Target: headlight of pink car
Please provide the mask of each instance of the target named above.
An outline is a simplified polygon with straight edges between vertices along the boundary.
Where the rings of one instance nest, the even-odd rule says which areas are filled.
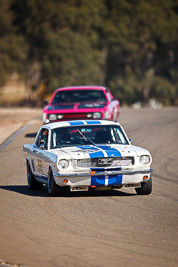
[[[93,114],[93,118],[96,119],[100,119],[102,116],[103,115],[99,112],[94,112]]]
[[[52,121],[53,120],[57,120],[57,115],[55,114],[49,114],[49,120]]]

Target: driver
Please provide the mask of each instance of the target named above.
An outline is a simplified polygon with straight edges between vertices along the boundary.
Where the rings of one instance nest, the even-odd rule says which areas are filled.
[[[56,141],[58,145],[70,143],[70,140],[71,136],[68,130],[64,129],[62,129],[56,132]]]

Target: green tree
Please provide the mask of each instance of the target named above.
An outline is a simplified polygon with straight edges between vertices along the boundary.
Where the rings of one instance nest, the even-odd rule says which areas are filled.
[[[59,86],[83,84],[98,84],[102,81],[101,62],[100,52],[96,44],[97,35],[93,33],[92,28],[98,27],[100,19],[100,14],[101,6],[100,1],[73,0],[69,1],[41,0],[24,1],[22,0],[15,0],[12,5],[12,9],[15,15],[14,25],[17,27],[19,33],[23,35],[29,47],[28,52],[27,60],[25,68],[26,73],[27,87],[31,90],[37,91],[41,84],[46,84],[48,91],[53,91]]]
[[[94,84],[104,85],[110,88],[123,104],[131,104],[137,101],[142,101],[146,106],[152,97],[167,105],[177,104],[178,86],[178,55],[177,51],[178,43],[178,0],[133,0],[65,0],[0,0],[0,86],[4,83],[11,73],[17,72],[24,78],[29,95],[37,99],[40,90],[46,88],[47,92],[52,92],[59,86]]]
[[[105,2],[108,6],[108,20],[110,24],[110,30],[108,30],[108,36],[110,37],[108,43],[107,71],[106,84],[109,84],[115,91],[120,92],[121,101],[126,103],[131,102],[127,100],[135,101],[135,96],[146,104],[152,96],[152,91],[150,86],[157,76],[161,78],[156,80],[166,79],[170,86],[169,90],[173,90],[171,95],[174,94],[174,98],[177,98],[177,92],[175,88],[177,85],[177,80],[176,76],[177,70],[177,58],[178,22],[178,13],[177,15],[178,6],[177,1],[158,1],[150,0],[146,1],[113,0]],[[162,101],[160,94],[156,94],[158,100]],[[133,87],[129,81],[133,81]],[[158,87],[158,83],[153,83]],[[155,88],[156,91],[161,89]]]
[[[44,57],[42,71],[43,76],[43,80],[47,82],[48,88],[51,92],[56,88],[63,86],[80,85],[95,84],[99,84],[101,80],[101,72],[98,64],[97,63],[100,59],[99,54],[93,52],[91,47],[85,36],[83,36],[77,33],[73,32],[69,29],[65,29],[60,31],[57,35],[53,33],[50,35],[49,42],[49,49]]]
[[[26,51],[26,45],[24,41],[24,39],[22,35],[17,35],[15,29],[12,25],[13,16],[13,12],[10,10],[11,0],[1,0],[0,3],[0,57],[0,86],[3,86],[6,81],[13,72],[17,72],[23,75],[23,69],[22,65],[25,59]]]

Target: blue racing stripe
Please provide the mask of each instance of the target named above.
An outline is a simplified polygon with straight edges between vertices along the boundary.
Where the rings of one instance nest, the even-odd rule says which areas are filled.
[[[72,126],[84,125],[84,122],[80,121],[74,121],[72,122],[67,122]]]
[[[109,175],[108,178],[108,185],[118,185],[122,184],[122,176],[124,175]]]
[[[91,186],[105,186],[105,176],[104,175],[102,176],[91,176]]]
[[[92,158],[104,157],[104,153],[102,151],[95,147],[87,146],[76,146],[79,148],[86,151],[86,153],[88,153],[91,159]]]
[[[91,176],[91,186],[105,186],[105,175],[99,176],[93,175],[95,176]],[[109,175],[108,178],[108,186],[115,185],[121,185],[122,183],[122,179],[123,175]]]
[[[102,149],[107,153],[108,157],[120,157],[121,155],[120,151],[114,148],[112,148],[108,146],[102,146],[98,145],[98,147]]]
[[[97,147],[91,146],[76,146],[79,148],[83,150],[89,150],[87,151],[90,157],[90,158],[105,157],[106,157],[104,153],[105,151],[108,157],[120,157],[121,155],[120,151],[117,150],[117,149],[109,147],[110,146],[103,146],[97,145]],[[97,150],[96,152],[92,150]],[[98,149],[100,148],[101,150]]]
[[[90,153],[89,152],[90,158],[92,158],[104,157],[104,155],[102,151],[98,151]]]
[[[85,121],[86,123],[90,125],[91,124],[95,124],[93,125],[97,124],[101,124],[101,122],[99,121],[91,121],[87,120],[89,121]]]

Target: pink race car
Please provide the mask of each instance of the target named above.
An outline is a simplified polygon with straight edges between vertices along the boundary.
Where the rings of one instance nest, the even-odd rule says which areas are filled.
[[[104,119],[111,120],[117,122],[119,114],[119,101],[113,97],[113,95],[105,87],[97,86],[77,86],[75,87],[67,87],[59,88],[54,92],[50,101],[48,105],[44,107],[43,112],[43,123],[46,123],[59,121],[74,120],[78,119],[83,120],[97,119],[99,120]]]

